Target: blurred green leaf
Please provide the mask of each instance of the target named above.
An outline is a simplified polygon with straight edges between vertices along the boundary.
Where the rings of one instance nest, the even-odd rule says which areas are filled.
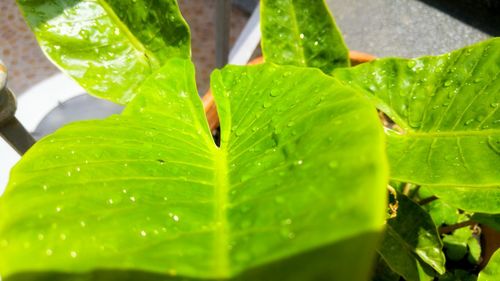
[[[326,73],[330,73],[335,68],[349,66],[349,55],[341,34],[334,21],[324,0],[263,0],[260,7],[261,12],[262,51],[266,61],[284,65],[306,66],[319,68]]]
[[[495,38],[481,43],[439,56],[429,56],[411,60],[394,58],[382,59],[350,68],[336,69],[333,75],[348,84],[364,91],[377,107],[397,123],[403,132],[387,129],[388,139],[388,153],[392,179],[403,182],[409,182],[432,188],[436,195],[451,205],[469,211],[496,213],[500,212],[500,145],[500,47],[500,38]]]
[[[57,0],[17,0],[27,22],[34,32],[43,51],[60,69],[68,74],[91,94],[105,99],[124,104],[132,99],[136,88],[149,76],[164,65],[168,59],[176,57],[190,58],[190,39],[189,28],[181,15],[176,0],[170,0]]]
[[[442,249],[442,244],[437,229],[428,213],[410,199],[403,195],[399,194],[398,197],[399,206],[396,218],[387,220],[386,233],[382,243],[379,247],[378,251],[391,269],[399,274],[409,281],[428,280],[432,280],[434,275],[431,267],[440,274],[445,273],[445,259]]]
[[[400,279],[400,275],[396,273],[391,269],[380,255],[378,255],[377,258],[375,265],[375,272],[373,275],[372,281],[399,281]]]
[[[9,280],[102,280],[108,276],[131,276],[138,280],[156,280],[161,276],[168,280],[223,280],[233,277],[237,280],[367,280],[384,222],[388,175],[383,134],[374,108],[356,93],[315,69],[266,65],[247,67],[229,66],[212,74],[212,88],[221,120],[221,146],[217,147],[213,142],[195,86],[193,66],[187,61],[176,59],[168,62],[164,68],[144,82],[123,114],[98,121],[79,122],[65,127],[37,143],[12,170],[10,182],[0,202],[0,273]],[[315,87],[319,93],[312,99],[308,93]]]

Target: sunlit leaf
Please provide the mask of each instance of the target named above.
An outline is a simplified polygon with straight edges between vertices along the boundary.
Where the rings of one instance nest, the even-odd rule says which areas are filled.
[[[486,267],[480,272],[478,277],[478,281],[497,281],[500,277],[500,250],[497,250],[493,255],[489,261]]]
[[[362,89],[378,108],[387,114],[404,131],[387,130],[388,140],[388,155],[391,168],[391,178],[400,181],[444,189],[437,195],[443,199],[464,198],[472,193],[476,194],[462,205],[465,209],[498,212],[500,193],[500,117],[500,38],[495,38],[445,55],[408,60],[404,59],[382,59],[352,68],[336,69],[333,75],[356,88]],[[457,200],[448,202],[457,208]]]
[[[135,99],[128,105],[123,114],[98,121],[81,122],[67,126],[37,143],[13,169],[10,182],[0,202],[0,272],[16,281],[38,277],[36,272],[57,272],[50,280],[64,279],[69,273],[77,280],[81,278],[131,275],[137,280],[157,280],[158,276],[175,275],[172,279],[218,280],[234,277],[238,280],[366,280],[371,270],[371,264],[385,217],[385,191],[388,175],[384,152],[384,135],[379,125],[376,112],[361,96],[315,69],[264,65],[249,67],[228,67],[212,74],[212,86],[221,120],[221,147],[217,147],[212,140],[194,82],[194,68],[187,61],[173,60],[141,86]],[[312,99],[308,93],[317,89],[317,95]]]
[[[33,30],[42,49],[57,66],[77,81],[91,94],[120,103],[126,103],[133,98],[135,88],[145,79],[164,64],[169,59],[175,57],[190,58],[190,40],[189,29],[181,15],[175,0],[66,0],[18,0],[19,5],[28,23]]]
[[[319,68],[329,74],[334,68],[339,67],[349,66],[348,50],[324,0],[262,0],[261,5],[262,50],[266,61],[279,64],[315,67]]]

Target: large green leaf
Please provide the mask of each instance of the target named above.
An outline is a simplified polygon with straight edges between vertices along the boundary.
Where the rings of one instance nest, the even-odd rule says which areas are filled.
[[[448,204],[457,208],[471,212],[478,212],[494,214],[500,213],[500,185],[494,186],[481,186],[474,185],[470,186],[428,186],[429,190],[433,192],[436,196]]]
[[[495,38],[445,55],[408,60],[404,59],[383,59],[348,69],[337,69],[333,75],[358,88],[363,89],[378,108],[384,112],[405,131],[401,133],[388,129],[388,151],[392,179],[435,187],[456,187],[456,195],[468,189],[491,201],[486,205],[494,207],[492,211],[498,211],[500,192],[500,115],[500,38]],[[468,202],[485,211],[485,201],[474,201]]]
[[[339,67],[349,66],[348,50],[324,0],[262,0],[261,5],[261,12],[262,50],[266,61],[273,62],[278,64],[317,67],[329,74],[334,68]]]
[[[175,59],[143,84],[123,114],[100,121],[89,121],[72,124],[37,143],[12,170],[10,182],[0,202],[0,272],[14,280],[29,280],[39,272],[59,272],[52,280],[70,278],[65,273],[72,273],[72,280],[96,279],[131,274],[135,280],[153,280],[167,274],[177,275],[171,278],[222,279],[236,276],[236,280],[366,280],[385,217],[385,190],[388,174],[384,150],[384,135],[372,106],[356,93],[315,69],[264,65],[248,67],[231,66],[212,74],[212,86],[221,120],[221,147],[217,147],[212,140],[195,87],[193,66],[186,61]]]
[[[133,97],[134,89],[146,78],[159,68],[170,58],[177,57],[190,58],[190,40],[189,29],[179,11],[176,0],[17,0],[20,7],[28,23],[33,30],[43,51],[58,67],[77,81],[91,94],[120,103],[126,103]]]
[[[432,280],[434,275],[432,268],[442,275],[445,271],[445,259],[442,249],[442,244],[438,233],[436,227],[428,213],[410,199],[398,193],[398,208],[396,217],[387,221],[386,232],[382,243],[379,247],[378,251],[391,269],[402,276],[409,281]]]
[[[497,281],[500,277],[500,250],[497,250],[493,255],[489,261],[486,267],[480,272],[478,277],[478,281]]]

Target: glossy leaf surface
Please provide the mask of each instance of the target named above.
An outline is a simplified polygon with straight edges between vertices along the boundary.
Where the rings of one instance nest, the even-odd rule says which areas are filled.
[[[428,213],[410,199],[398,193],[398,198],[399,205],[396,217],[387,221],[386,232],[382,243],[379,247],[378,251],[391,269],[402,276],[407,280],[411,281],[426,280],[432,280],[434,275],[432,268],[442,275],[445,271],[445,259],[442,249],[442,245],[436,227]]]
[[[292,65],[314,67],[319,68],[326,73],[330,73],[334,68],[349,66],[348,50],[343,40],[342,36],[333,19],[324,0],[262,0],[261,7],[262,52],[266,61],[284,65]]]
[[[221,147],[216,147],[212,139],[195,86],[193,66],[186,61],[173,60],[141,86],[135,99],[128,105],[123,114],[100,121],[90,121],[71,124],[37,143],[13,169],[10,182],[0,202],[0,270],[3,275],[13,275],[12,280],[29,280],[36,271],[56,271],[63,280],[66,272],[84,278],[87,271],[98,270],[92,277],[121,276],[128,271],[164,276],[170,274],[172,279],[219,280],[234,277],[239,280],[366,280],[384,220],[385,191],[388,175],[384,152],[384,135],[372,106],[356,93],[315,69],[264,65],[248,67],[228,67],[212,74],[212,89],[217,102],[221,123]],[[138,280],[157,280],[149,275],[149,279],[133,275]],[[311,98],[310,91],[317,93]]]
[[[478,277],[478,281],[497,281],[500,277],[500,250],[497,250],[493,255],[485,268],[480,272]]]
[[[388,129],[388,153],[391,170],[391,177],[396,180],[434,187],[459,186],[454,194],[458,194],[461,188],[484,192],[482,196],[492,201],[486,204],[498,206],[500,195],[500,113],[498,109],[500,104],[500,38],[496,38],[445,55],[408,60],[404,59],[383,59],[348,69],[337,69],[333,75],[364,91],[377,107],[384,112],[404,130],[402,134]],[[472,203],[479,205],[486,202],[473,200]]]
[[[141,82],[158,69],[171,57],[190,58],[190,40],[189,29],[181,15],[175,0],[46,0],[18,0],[19,5],[28,23],[33,30],[43,51],[60,69],[68,74],[91,94],[122,104],[127,103],[133,96],[134,90]]]

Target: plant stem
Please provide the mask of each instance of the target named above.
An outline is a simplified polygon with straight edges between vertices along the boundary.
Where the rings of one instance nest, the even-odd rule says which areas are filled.
[[[425,198],[419,201],[419,205],[425,205],[434,201],[438,199],[436,196],[432,196]]]
[[[457,229],[464,227],[474,225],[478,223],[469,219],[468,221],[466,221],[451,225],[447,226],[440,227],[439,229],[439,233],[441,234],[450,233]]]

